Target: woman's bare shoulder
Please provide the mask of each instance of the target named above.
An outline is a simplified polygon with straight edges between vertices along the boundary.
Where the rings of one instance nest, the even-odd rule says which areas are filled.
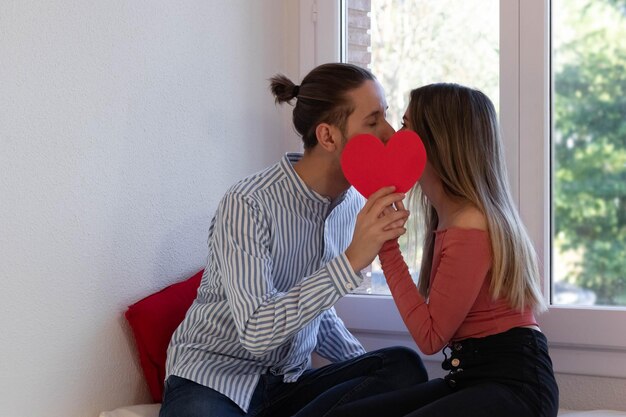
[[[487,231],[488,227],[487,221],[485,215],[477,208],[473,206],[467,206],[455,215],[451,222],[450,227],[463,229],[475,229]]]

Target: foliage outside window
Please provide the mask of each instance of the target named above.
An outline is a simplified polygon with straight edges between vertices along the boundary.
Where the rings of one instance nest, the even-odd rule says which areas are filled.
[[[552,4],[553,156],[552,178],[553,246],[552,303],[567,305],[626,305],[626,0],[554,0]],[[425,0],[347,0],[348,61],[371,68],[385,89],[389,106],[388,119],[397,129],[407,104],[409,91],[418,86],[434,82],[454,82],[482,89],[499,106],[499,0],[442,0],[437,2]],[[374,263],[360,292],[389,294],[378,264]],[[405,238],[401,243],[405,257],[415,253],[415,258],[406,260],[414,271],[419,270],[419,242],[409,243]],[[411,230],[417,225],[409,224]]]
[[[626,0],[557,0],[552,3],[553,19],[553,79],[554,87],[553,110],[553,207],[554,223],[553,260],[554,280],[553,303],[560,304],[626,305]],[[576,292],[568,291],[572,286],[584,289]]]

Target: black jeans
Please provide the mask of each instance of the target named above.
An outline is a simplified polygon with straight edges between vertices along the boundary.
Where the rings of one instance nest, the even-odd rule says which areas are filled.
[[[443,369],[451,371],[445,377],[389,393],[382,394],[345,404],[335,409],[330,415],[338,417],[396,416],[413,417],[444,417],[453,416],[476,417],[556,417],[558,410],[558,389],[554,376],[545,336],[541,332],[526,328],[515,328],[508,331],[484,338],[468,339],[452,344],[443,351],[447,358],[442,364]],[[451,353],[448,359],[446,349]]]
[[[309,417],[322,417],[336,407],[346,403],[382,393],[394,391],[428,381],[428,376],[419,355],[411,349],[398,347],[373,351],[356,358],[317,369],[307,370],[295,383],[284,383],[281,376],[266,374],[262,375],[253,395],[248,412],[244,412],[227,397],[214,390],[179,377],[172,376],[166,381],[164,397],[160,417],[209,417],[254,416],[281,417],[286,416]]]

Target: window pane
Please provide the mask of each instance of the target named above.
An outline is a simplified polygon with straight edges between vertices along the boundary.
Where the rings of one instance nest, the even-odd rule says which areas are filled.
[[[553,170],[552,199],[554,220],[552,302],[556,304],[626,306],[626,0],[556,0],[552,2],[553,36],[552,66],[554,87],[553,110]]]
[[[423,85],[436,82],[452,82],[467,85],[481,90],[487,94],[498,109],[499,105],[499,0],[346,0],[346,42],[345,61],[371,69],[384,88],[389,107],[388,119],[394,128],[398,128],[407,105],[410,90]],[[364,293],[385,294],[389,293],[378,263],[375,262],[368,273],[366,281],[359,291]],[[402,243],[404,254],[416,278],[421,254],[416,251],[421,242],[409,244],[405,239]],[[418,226],[409,224],[408,229],[413,230]],[[415,260],[407,259],[415,253]]]

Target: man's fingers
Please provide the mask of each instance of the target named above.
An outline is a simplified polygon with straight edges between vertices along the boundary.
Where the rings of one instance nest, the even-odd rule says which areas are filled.
[[[409,213],[406,211],[397,211],[384,216],[378,220],[382,230],[388,230],[402,226],[403,226],[408,218]]]
[[[405,225],[408,218],[408,217],[400,220],[398,220],[383,228],[383,230],[390,230],[395,228],[402,227]]]
[[[395,208],[391,206],[387,206],[383,211],[378,217],[381,217],[392,214],[392,213],[396,212],[396,210]]]
[[[401,236],[406,233],[406,228],[397,228],[384,232],[382,235],[384,241],[397,239]]]
[[[376,202],[382,197],[390,194],[395,191],[395,186],[390,186],[388,187],[384,187],[371,194],[363,208],[364,212],[369,212]]]
[[[377,216],[381,214],[386,208],[390,207],[395,203],[402,200],[405,195],[400,193],[395,193],[391,194],[388,194],[381,197],[376,201],[375,201],[373,205],[369,210],[375,212]]]

